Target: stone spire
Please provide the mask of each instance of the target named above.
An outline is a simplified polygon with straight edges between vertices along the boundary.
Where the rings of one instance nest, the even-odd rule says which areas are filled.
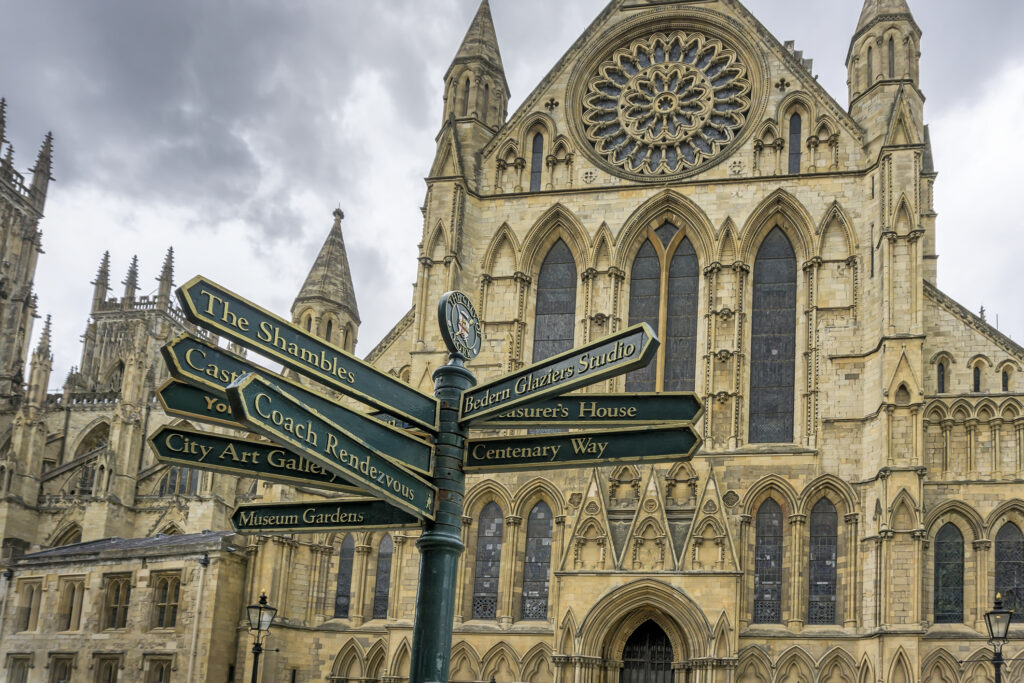
[[[7,141],[5,136],[6,128],[6,98],[0,98],[0,148]]]
[[[52,318],[50,314],[47,314],[44,325],[35,353],[37,356],[45,354],[52,357],[51,350],[51,332]]]
[[[292,307],[293,320],[305,325],[305,316],[310,315],[312,320],[317,321],[319,335],[333,338],[348,324],[358,326],[360,321],[341,225],[344,214],[340,208],[333,212],[334,220],[333,225]],[[326,334],[326,321],[333,316],[337,320],[331,326],[331,335]]]
[[[125,287],[123,296],[125,300],[134,299],[136,291],[139,289],[138,284],[138,256],[134,255],[130,264],[128,272],[125,279],[122,283]]]
[[[47,389],[52,368],[53,358],[51,348],[51,316],[47,315],[45,320],[44,327],[37,346],[32,356],[29,376],[27,397],[29,404],[34,407],[40,407],[45,404]]]
[[[898,18],[910,18],[913,22],[913,17],[906,0],[865,0],[855,33],[855,38],[876,23],[880,21]]]
[[[473,117],[493,128],[504,122],[507,106],[509,89],[504,70],[488,0],[482,1],[444,78],[446,85],[445,121],[452,115],[458,118]]]
[[[166,253],[160,276],[157,278],[158,282],[158,305],[166,307],[170,301],[170,296],[173,285],[174,259],[174,250],[172,245]]]
[[[94,312],[106,299],[107,293],[110,289],[109,285],[110,267],[110,255],[109,251],[105,251],[100,264],[96,278],[92,283],[94,287],[93,302],[92,306]]]
[[[52,132],[48,132],[40,149],[33,171],[33,177],[30,190],[30,195],[37,208],[41,211],[45,201],[49,182],[53,180],[51,173],[52,169],[52,149],[53,137]]]

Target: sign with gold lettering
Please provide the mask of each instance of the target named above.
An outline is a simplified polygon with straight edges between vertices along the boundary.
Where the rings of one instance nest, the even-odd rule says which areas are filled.
[[[702,412],[702,404],[693,392],[639,392],[634,393],[594,393],[572,394],[537,401],[508,410],[475,425],[480,428],[542,426],[561,427],[594,427],[616,425],[662,424],[666,422],[694,422]]]
[[[157,396],[165,412],[171,415],[237,429],[243,428],[233,418],[225,394],[216,395],[201,388],[175,379],[168,379],[157,391]]]
[[[183,334],[170,342],[161,349],[170,372],[176,379],[206,389],[202,396],[197,395],[191,403],[174,403],[176,408],[191,408],[205,411],[207,404],[223,418],[222,410],[228,407],[225,389],[231,382],[248,373],[257,374],[270,383],[283,387],[302,404],[318,412],[328,420],[351,433],[371,448],[387,454],[411,469],[428,475],[432,473],[434,446],[406,431],[364,414],[349,409],[282,376],[251,364],[241,357],[209,344],[187,334]],[[173,413],[187,417],[184,409],[179,409]],[[243,428],[236,421],[228,425]],[[228,409],[227,419],[233,419]],[[210,421],[200,415],[199,419]]]
[[[234,341],[351,397],[390,413],[397,413],[427,430],[436,433],[438,426],[438,403],[436,399],[413,388],[401,380],[377,369],[361,360],[208,280],[198,275],[176,291],[185,316],[194,323]]]
[[[227,393],[234,417],[251,429],[275,441],[375,496],[388,500],[392,504],[421,518],[434,519],[436,488],[383,453],[371,448],[352,434],[303,403],[288,390],[276,385],[255,374],[248,374],[228,386]]]
[[[236,532],[243,533],[307,533],[337,531],[350,529],[369,530],[413,528],[419,526],[419,519],[382,501],[368,499],[326,502],[320,501],[289,503],[242,505],[236,508],[231,521]]]
[[[467,473],[500,470],[533,469],[596,466],[613,463],[639,463],[675,462],[689,460],[700,446],[701,441],[690,425],[683,423],[670,426],[623,428],[610,431],[596,431],[519,436],[510,436],[467,440],[464,467]]]
[[[461,423],[474,423],[551,396],[558,396],[573,390],[646,365],[656,354],[659,343],[651,328],[644,322],[602,339],[555,356],[464,392],[459,419]]]
[[[279,483],[311,486],[337,492],[365,494],[362,489],[349,485],[341,478],[297,454],[275,444],[262,441],[232,437],[179,427],[165,426],[157,430],[149,439],[150,446],[159,461],[163,463],[228,473],[237,476],[254,477]]]

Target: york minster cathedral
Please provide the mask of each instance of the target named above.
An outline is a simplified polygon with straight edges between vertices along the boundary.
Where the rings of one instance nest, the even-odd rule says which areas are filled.
[[[468,475],[449,680],[506,683],[968,683],[994,680],[984,616],[998,592],[1011,609],[1024,607],[1024,349],[938,289],[932,154],[919,82],[921,32],[905,0],[866,0],[849,44],[847,105],[820,87],[801,51],[773,37],[738,0],[612,0],[513,112],[490,7],[483,0],[446,72],[436,154],[429,166],[416,280],[409,309],[364,359],[429,394],[433,371],[448,360],[437,326],[436,302],[449,289],[469,293],[483,322],[483,350],[469,367],[483,381],[645,321],[662,342],[650,366],[585,390],[600,392],[695,392],[704,404],[697,457],[669,464]],[[168,377],[159,347],[184,331],[243,353],[187,322],[174,300],[174,252],[168,252],[153,295],[141,295],[138,265],[99,262],[78,365],[54,395],[48,320],[36,347],[28,348],[38,307],[33,288],[54,144],[47,135],[30,176],[17,171],[10,153],[0,163],[0,567],[0,680],[21,683],[249,681],[253,665],[244,611],[265,590],[278,612],[262,663],[260,680],[404,683],[408,678],[418,564],[417,531],[242,536],[231,532],[230,515],[239,502],[315,500],[323,491],[159,464],[145,441],[158,427],[182,422],[164,412],[154,393]],[[293,322],[353,352],[360,320],[338,212],[290,312]],[[1024,626],[1011,632],[1003,681],[1024,682]]]

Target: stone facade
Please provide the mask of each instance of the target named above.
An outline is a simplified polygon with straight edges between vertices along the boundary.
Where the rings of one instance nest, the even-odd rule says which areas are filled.
[[[613,0],[512,114],[488,2],[483,1],[445,77],[444,116],[429,177],[413,307],[366,359],[426,392],[447,357],[436,326],[436,302],[443,292],[458,288],[473,296],[484,327],[483,353],[469,365],[480,380],[520,368],[554,350],[596,339],[643,319],[664,341],[651,371],[604,382],[590,391],[693,390],[703,399],[702,450],[691,462],[470,476],[467,485],[450,680],[593,683],[635,680],[694,682],[962,682],[992,680],[984,617],[997,591],[1024,606],[1024,376],[1024,349],[938,290],[932,157],[919,86],[920,32],[904,0],[866,0],[848,52],[849,108],[819,87],[800,51],[775,39],[736,1]],[[165,373],[156,348],[186,326],[166,293],[142,306],[129,274],[123,299],[106,300],[109,263],[100,268],[82,362],[59,399],[45,396],[49,351],[43,337],[24,396],[11,398],[0,514],[5,547],[27,551],[4,582],[3,666],[32,661],[28,681],[46,681],[69,651],[79,651],[72,680],[92,680],[82,663],[120,656],[122,681],[173,651],[176,679],[218,680],[231,662],[245,681],[252,669],[241,609],[265,588],[278,614],[261,680],[406,681],[418,567],[417,532],[238,537],[201,533],[226,527],[231,506],[245,499],[296,500],[316,493],[219,475],[171,476],[142,446],[144,436],[169,420],[151,397]],[[340,236],[341,212],[292,312],[293,320],[352,349],[359,320]],[[153,577],[180,571],[182,629],[199,622],[194,646],[138,625],[151,614]],[[76,634],[58,633],[52,615],[27,625],[22,610],[56,605],[74,577],[82,577],[87,616]],[[120,574],[133,582],[127,629],[105,629],[98,595]],[[114,559],[89,543],[118,536],[126,550]],[[181,531],[180,543],[143,544],[142,537]],[[1024,665],[1009,661],[1003,680],[1024,681]]]

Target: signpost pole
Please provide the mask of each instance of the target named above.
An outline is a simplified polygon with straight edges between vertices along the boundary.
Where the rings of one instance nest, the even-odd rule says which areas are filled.
[[[462,393],[476,383],[475,376],[465,367],[461,354],[452,353],[448,364],[440,367],[434,372],[435,396],[440,402],[440,426],[435,454],[434,482],[437,488],[437,510],[435,522],[426,521],[424,530],[417,542],[420,553],[420,565],[413,634],[410,683],[448,682],[455,601],[458,561],[464,547],[461,537],[465,476],[462,469],[463,451],[467,431],[459,426],[458,419]]]

